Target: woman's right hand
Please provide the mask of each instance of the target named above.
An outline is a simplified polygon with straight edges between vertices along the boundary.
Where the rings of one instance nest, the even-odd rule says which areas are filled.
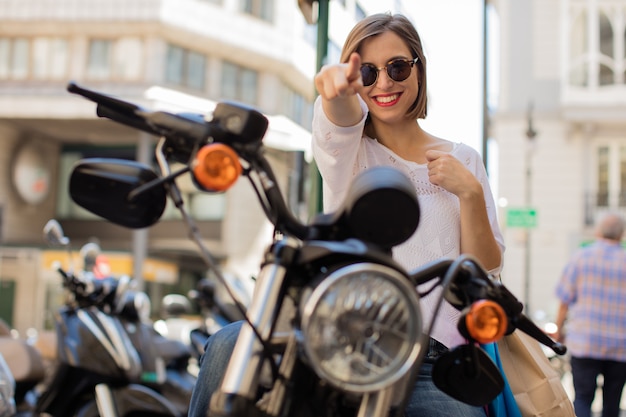
[[[362,82],[360,70],[361,64],[361,59],[359,54],[355,52],[351,54],[348,62],[339,64],[331,64],[323,66],[315,77],[315,85],[318,92],[323,99],[328,100],[332,100],[339,97],[354,96],[362,86]]]
[[[361,59],[359,53],[352,53],[347,63],[335,64],[327,65],[323,66],[314,79],[316,88],[322,100],[322,105],[327,116],[331,121],[339,126],[351,126],[357,123],[362,117],[362,113],[358,99],[357,94],[363,86],[360,69],[361,67]]]

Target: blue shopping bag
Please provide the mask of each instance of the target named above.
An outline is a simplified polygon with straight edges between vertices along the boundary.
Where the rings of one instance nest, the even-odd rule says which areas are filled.
[[[522,417],[520,410],[516,402],[505,374],[501,362],[497,344],[495,343],[491,343],[489,344],[481,345],[481,347],[490,357],[499,369],[504,381],[504,387],[501,393],[488,405],[489,417]]]

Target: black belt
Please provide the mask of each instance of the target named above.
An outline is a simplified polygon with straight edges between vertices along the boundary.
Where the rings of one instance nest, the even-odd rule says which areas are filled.
[[[424,358],[424,362],[429,363],[433,363],[441,356],[450,350],[444,345],[431,337],[429,339],[428,350]]]

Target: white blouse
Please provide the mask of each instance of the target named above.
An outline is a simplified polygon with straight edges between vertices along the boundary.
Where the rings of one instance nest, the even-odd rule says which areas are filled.
[[[343,200],[353,178],[360,172],[374,166],[391,166],[403,172],[415,186],[421,213],[420,221],[416,232],[407,241],[393,249],[393,257],[409,271],[434,260],[445,258],[454,259],[460,255],[460,208],[458,197],[442,188],[429,182],[426,164],[419,164],[402,158],[376,140],[363,135],[367,111],[366,103],[360,100],[364,116],[358,124],[348,127],[337,127],[325,116],[319,96],[316,101],[312,127],[313,133],[312,149],[314,158],[323,180],[323,203],[325,212],[335,210]],[[455,143],[450,153],[464,163],[482,184],[488,215],[492,230],[503,253],[504,242],[497,220],[497,214],[486,172],[481,157],[475,149],[462,143]],[[457,329],[459,312],[445,301],[440,310],[431,336],[450,348],[465,342]],[[441,288],[422,298],[422,310],[425,328],[429,325]],[[501,267],[489,272],[499,274]],[[424,287],[429,288],[433,283],[425,283]]]

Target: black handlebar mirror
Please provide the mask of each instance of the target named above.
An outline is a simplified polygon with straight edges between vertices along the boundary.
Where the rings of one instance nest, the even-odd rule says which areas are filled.
[[[70,178],[69,189],[70,195],[74,202],[87,210],[116,224],[129,228],[136,229],[148,227],[154,224],[159,220],[165,209],[167,198],[167,193],[164,184],[160,183],[138,194],[132,198],[128,198],[132,191],[145,184],[158,179],[157,174],[147,165],[134,161],[118,159],[89,158],[79,161],[74,167]]]

